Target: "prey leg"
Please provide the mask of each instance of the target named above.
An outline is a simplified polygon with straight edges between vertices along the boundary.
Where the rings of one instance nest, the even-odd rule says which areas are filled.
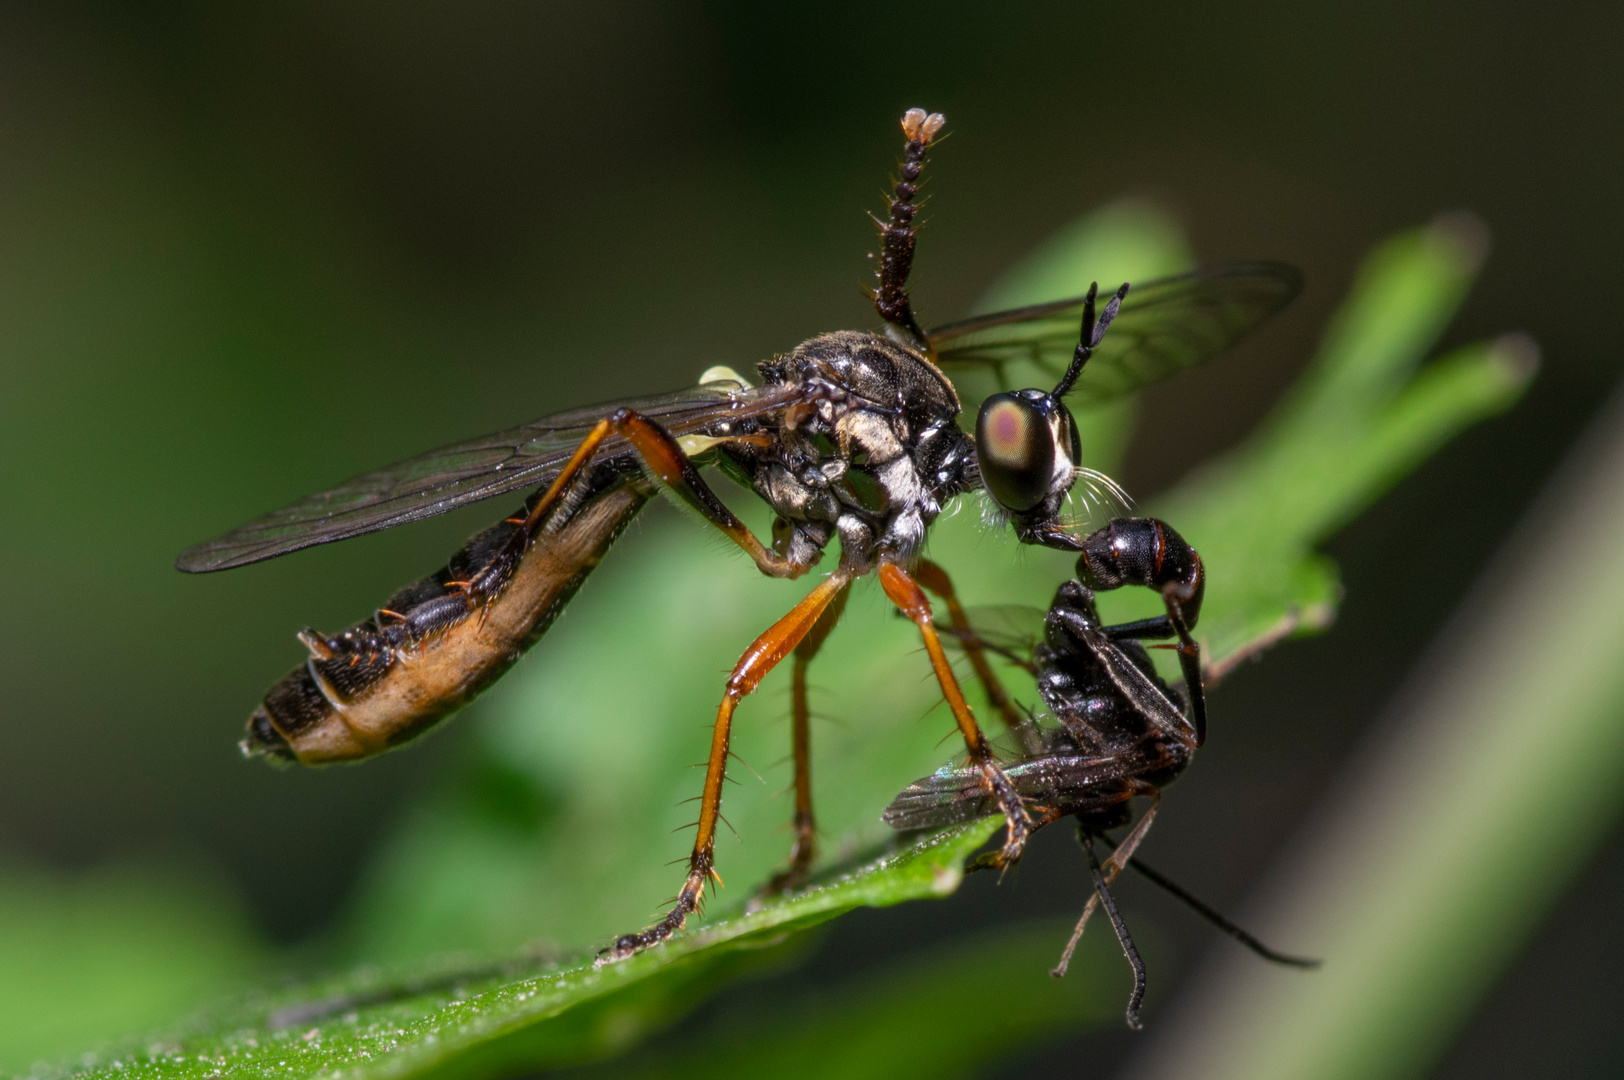
[[[1322,960],[1282,953],[1269,947],[1256,937],[1188,891],[1134,856],[1129,860],[1129,866],[1185,904],[1199,916],[1225,935],[1233,939],[1266,961],[1285,966],[1308,969],[1318,968]],[[1100,838],[1110,845],[1109,837]]]
[[[1191,633],[1199,617],[1204,594],[1204,568],[1199,554],[1167,523],[1153,518],[1118,518],[1081,540],[1076,576],[1091,589],[1104,591],[1135,584],[1156,590],[1162,596],[1167,612],[1166,616],[1102,629],[1112,638],[1176,637],[1179,660],[1189,696],[1196,747],[1205,742],[1206,718],[1199,648]]]
[[[840,618],[849,596],[849,585],[830,602],[812,629],[794,650],[792,661],[792,741],[795,807],[793,821],[794,834],[788,868],[771,879],[763,889],[764,894],[773,895],[798,887],[805,879],[816,855],[816,828],[812,805],[809,726],[810,714],[806,677],[807,669]]]
[[[933,621],[931,606],[919,584],[897,564],[887,562],[880,565],[879,576],[886,595],[918,628],[944,696],[957,722],[972,761],[980,770],[985,784],[1004,815],[1007,827],[1005,842],[995,860],[1004,870],[1018,862],[1034,827],[1013,785],[998,764],[984,735],[976,721],[948,661]]]
[[[1126,866],[1144,837],[1155,817],[1159,801],[1159,793],[1153,789],[1144,793],[1153,795],[1158,801],[1152,804],[1128,835],[1115,849],[1104,864],[1104,880],[1106,884],[1113,882]],[[1056,967],[1049,972],[1055,978],[1064,977],[1076,947],[1082,936],[1088,922],[1100,901],[1100,894],[1097,889],[1090,896]],[[1089,851],[1090,837],[1080,826],[1078,837],[1080,843]]]
[[[599,963],[618,961],[665,940],[684,927],[687,917],[699,909],[708,879],[718,876],[714,869],[714,847],[730,743],[732,716],[739,702],[756,689],[762,679],[809,635],[832,603],[847,590],[850,579],[838,573],[824,580],[774,626],[757,638],[740,659],[729,680],[714,726],[689,872],[671,910],[653,926],[641,932],[623,935],[599,957]]]
[[[1126,1023],[1132,1030],[1142,1029],[1139,1011],[1146,989],[1146,972],[1144,964],[1110,893],[1093,847],[1092,836],[1079,836],[1086,856],[1094,886],[1094,891],[1112,924],[1124,953],[1134,974],[1134,984],[1126,1010]]]

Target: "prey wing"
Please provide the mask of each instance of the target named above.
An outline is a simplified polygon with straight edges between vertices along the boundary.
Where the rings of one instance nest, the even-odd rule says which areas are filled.
[[[1065,753],[1027,758],[1004,766],[1005,773],[1024,802],[1052,805],[1063,801],[1069,811],[1091,809],[1090,795],[1097,793],[1100,808],[1122,801],[1122,787],[1117,781],[1139,770],[1136,762],[1120,755],[1102,756]],[[933,828],[977,819],[1000,812],[995,798],[975,766],[947,766],[905,788],[882,813],[882,820],[896,830]]]
[[[1000,655],[1021,666],[1031,669],[1034,648],[1043,640],[1045,611],[1025,605],[989,605],[972,607],[965,611],[970,626],[966,631],[944,622],[938,626],[947,642],[956,648],[975,647]]]
[[[1186,741],[1195,739],[1195,730],[1181,708],[1158,686],[1101,630],[1091,629],[1078,634],[1089,646],[1115,688],[1128,699],[1135,711],[1163,734]]]

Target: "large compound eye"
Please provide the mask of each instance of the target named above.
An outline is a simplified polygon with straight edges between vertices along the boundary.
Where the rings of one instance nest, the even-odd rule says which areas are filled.
[[[1010,511],[1025,512],[1040,504],[1047,494],[1053,477],[1056,447],[1048,417],[1036,404],[1011,393],[999,393],[986,398],[978,415],[976,437],[978,461],[985,486],[999,504]]]

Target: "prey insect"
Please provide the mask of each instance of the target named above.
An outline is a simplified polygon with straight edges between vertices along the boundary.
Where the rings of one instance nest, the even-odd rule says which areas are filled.
[[[426,518],[476,500],[529,491],[519,510],[474,538],[440,570],[395,594],[369,618],[338,634],[302,632],[308,659],[270,690],[249,719],[246,752],[307,765],[359,760],[400,745],[467,705],[542,636],[632,518],[659,490],[687,505],[744,551],[764,575],[795,579],[809,572],[838,537],[841,552],[834,569],[746,650],[727,681],[716,716],[687,876],[671,909],[653,927],[618,938],[606,954],[617,960],[669,938],[698,909],[714,872],[714,847],[734,710],[773,667],[791,656],[797,682],[837,621],[854,581],[873,574],[891,600],[915,622],[981,782],[1008,822],[1004,861],[1017,861],[1033,823],[994,755],[948,663],[925,590],[952,598],[949,575],[918,555],[930,526],[951,500],[984,487],[1022,541],[1075,551],[1082,544],[1060,517],[1071,486],[1083,475],[1076,424],[1062,400],[1103,401],[1217,355],[1290,300],[1301,284],[1295,270],[1272,262],[1228,265],[1119,290],[1100,305],[1096,293],[922,330],[906,287],[915,249],[918,183],[944,118],[915,109],[903,116],[904,156],[884,220],[873,300],[884,330],[825,333],[757,366],[758,382],[715,369],[689,390],[563,413],[406,460],[305,499],[184,552],[176,565],[188,572],[218,571]],[[805,694],[792,712],[795,782],[794,845],[780,888],[799,882],[815,857]],[[979,370],[1003,379],[1033,368],[1059,380],[1053,389],[993,393],[979,404],[974,437],[959,426],[965,406],[949,372]],[[758,538],[715,494],[700,470],[713,466],[765,501],[776,514],[769,543]]]
[[[1022,800],[1036,830],[1070,815],[1092,876],[1092,891],[1053,975],[1062,976],[1087,923],[1097,908],[1104,909],[1135,975],[1126,1020],[1136,1030],[1146,985],[1145,969],[1108,886],[1129,866],[1177,897],[1219,929],[1271,962],[1303,967],[1319,963],[1277,953],[1138,859],[1135,853],[1155,818],[1162,789],[1180,775],[1205,737],[1206,716],[1199,650],[1189,633],[1199,619],[1205,576],[1199,555],[1169,525],[1151,518],[1122,518],[1084,539],[1075,579],[1062,583],[1036,631],[986,630],[959,614],[955,634],[980,672],[989,651],[1029,671],[1056,725],[1044,728],[1031,721],[1017,730],[1023,753],[1004,767],[1006,776]],[[975,769],[951,765],[909,786],[886,809],[883,820],[901,831],[970,821],[997,811]],[[1127,585],[1145,586],[1161,593],[1166,615],[1118,625],[1101,624],[1094,591]],[[1142,641],[1175,638],[1184,684],[1170,687],[1158,674]],[[1151,800],[1136,822],[1132,821],[1131,800]],[[1133,823],[1121,842],[1111,840],[1107,832]],[[1102,865],[1095,851],[1096,839],[1112,849]],[[1000,865],[996,857],[978,865]]]

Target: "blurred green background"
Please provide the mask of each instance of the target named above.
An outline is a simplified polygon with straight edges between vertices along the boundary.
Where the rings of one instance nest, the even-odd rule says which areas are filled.
[[[367,942],[355,898],[379,895],[374,852],[475,760],[488,702],[418,748],[354,769],[280,773],[240,761],[233,745],[256,696],[299,658],[294,629],[345,626],[487,522],[490,506],[214,578],[184,579],[169,564],[183,546],[347,475],[438,443],[573,405],[684,384],[713,362],[744,367],[817,331],[873,322],[861,293],[879,187],[896,154],[895,115],[915,103],[946,112],[953,136],[935,157],[914,295],[928,325],[960,316],[1016,258],[1085,211],[1123,194],[1152,199],[1176,215],[1203,261],[1266,255],[1303,266],[1310,286],[1294,309],[1228,360],[1154,390],[1118,479],[1147,498],[1250,430],[1301,366],[1368,247],[1449,207],[1468,207],[1492,226],[1495,250],[1444,347],[1518,327],[1541,341],[1545,369],[1517,411],[1467,433],[1332,543],[1348,594],[1336,629],[1236,673],[1214,700],[1214,735],[1156,837],[1155,860],[1222,907],[1238,906],[1620,375],[1622,81],[1612,52],[1624,19],[1601,5],[1469,5],[1032,5],[1006,15],[965,3],[908,13],[833,5],[783,12],[749,5],[8,4],[0,16],[0,548],[12,569],[0,654],[9,695],[0,716],[0,1001],[31,1007],[39,1052],[64,1040],[161,1021],[214,987],[263,979],[293,947],[312,957],[412,950],[410,941]],[[1616,1068],[1624,838],[1613,836],[1437,1068],[1439,1077]],[[961,933],[1075,911],[1083,877],[1058,835],[1039,845],[1014,888],[975,878],[950,902],[849,915],[805,967],[762,990],[791,1001]],[[1059,1064],[1107,1076],[1135,1043],[1109,1024],[980,1068],[989,1077]],[[1160,936],[1161,993],[1212,944],[1203,929],[1155,895],[1127,901]],[[657,507],[612,560],[678,544],[746,579],[750,572]],[[669,647],[707,640],[690,677],[715,681],[750,631],[680,624]],[[598,761],[629,751],[606,716],[593,738],[560,745],[557,774],[586,783]],[[499,816],[547,811],[501,803],[503,777],[475,777]],[[583,621],[630,615],[611,582]],[[124,994],[102,973],[116,968],[148,979]]]

